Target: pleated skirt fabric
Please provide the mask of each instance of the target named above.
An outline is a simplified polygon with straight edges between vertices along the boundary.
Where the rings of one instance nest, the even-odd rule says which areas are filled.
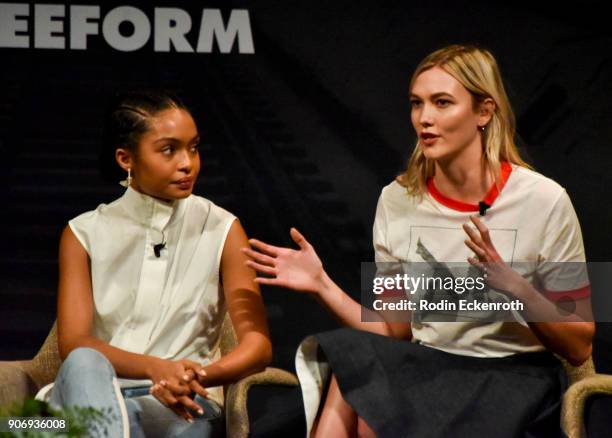
[[[548,352],[527,353],[501,358],[482,358],[452,354],[406,341],[345,328],[310,336],[301,345],[296,358],[296,368],[301,382],[308,424],[313,422],[326,391],[326,383],[329,373],[334,373],[344,398],[381,438],[419,437],[563,437],[560,427],[560,410],[562,396],[567,386],[565,371],[560,361]]]

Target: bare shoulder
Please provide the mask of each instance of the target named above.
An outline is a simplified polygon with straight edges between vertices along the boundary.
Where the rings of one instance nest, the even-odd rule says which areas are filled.
[[[235,218],[232,223],[229,229],[225,242],[224,249],[224,253],[228,250],[239,250],[243,247],[248,245],[248,240],[247,235],[244,229],[239,220]]]
[[[72,230],[70,225],[66,225],[63,230],[60,240],[60,253],[67,251],[71,253],[81,253],[86,255],[87,253],[85,249]]]

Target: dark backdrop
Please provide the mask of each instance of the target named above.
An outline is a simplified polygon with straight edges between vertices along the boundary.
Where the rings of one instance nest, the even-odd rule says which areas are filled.
[[[153,6],[174,6],[190,11],[197,34],[202,7],[221,8],[226,18],[231,9],[249,9],[255,54],[240,54],[235,46],[231,53],[154,53],[151,42],[136,52],[113,51],[100,36],[90,37],[88,51],[25,49],[0,49],[0,123],[1,179],[4,189],[0,297],[0,358],[7,359],[32,357],[55,319],[57,247],[61,229],[71,217],[120,196],[121,187],[101,181],[95,168],[104,108],[113,92],[134,87],[161,87],[175,90],[188,102],[201,129],[203,166],[196,192],[237,214],[249,234],[278,244],[288,244],[288,227],[297,226],[314,244],[333,278],[358,297],[360,262],[372,260],[371,229],[378,193],[403,167],[414,143],[406,87],[415,65],[428,53],[450,43],[476,43],[491,49],[499,61],[518,120],[518,141],[537,170],[561,183],[569,192],[581,221],[588,259],[595,261],[610,261],[612,205],[608,193],[611,179],[607,171],[612,161],[612,36],[603,8],[596,2],[567,5],[530,2],[424,2],[286,1],[230,2],[161,1],[149,3],[125,2],[152,16]],[[322,309],[302,295],[263,288],[275,347],[275,365],[291,369],[295,347],[304,335],[336,325]],[[599,323],[595,355],[599,369],[612,372],[608,327]],[[102,17],[119,2],[81,2],[101,5]],[[604,286],[594,294],[611,293]]]

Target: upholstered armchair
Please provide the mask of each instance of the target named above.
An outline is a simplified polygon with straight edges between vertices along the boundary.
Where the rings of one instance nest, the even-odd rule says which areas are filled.
[[[56,324],[54,324],[42,347],[38,353],[32,360],[0,362],[0,406],[5,406],[35,395],[40,388],[54,380],[61,363],[57,342]],[[229,438],[246,438],[249,433],[249,421],[247,409],[247,395],[251,385],[283,385],[294,386],[298,384],[296,376],[288,372],[279,369],[268,367],[263,371],[252,375],[225,387],[226,433]],[[220,347],[222,354],[226,354],[234,348],[237,344],[236,338],[230,318],[226,316],[222,330]]]
[[[569,438],[582,438],[586,437],[586,431],[584,421],[584,415],[585,403],[590,396],[598,394],[605,394],[612,395],[612,375],[597,374],[591,357],[585,363],[578,367],[573,367],[567,361],[562,360],[565,366],[570,385],[564,396],[562,410],[562,425],[563,429]]]
[[[33,396],[40,388],[54,380],[61,363],[57,345],[56,325],[54,325],[37,355],[32,360],[0,362],[0,406],[4,406],[12,402],[22,400],[29,396]],[[563,399],[562,425],[569,438],[582,438],[586,436],[584,421],[584,410],[586,401],[589,396],[597,394],[608,394],[612,396],[612,375],[595,374],[592,358],[577,368],[563,361],[571,384]],[[298,384],[297,378],[291,373],[276,368],[268,368],[263,371],[245,378],[225,388],[226,429],[228,438],[238,438],[247,437],[249,433],[249,421],[247,409],[247,397],[250,387],[254,385],[281,385],[294,386]],[[230,319],[226,317],[221,334],[221,350],[224,355],[237,345],[235,334]]]

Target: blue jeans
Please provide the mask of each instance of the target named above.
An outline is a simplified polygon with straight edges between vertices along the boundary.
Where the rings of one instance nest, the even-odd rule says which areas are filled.
[[[102,412],[107,420],[92,424],[89,432],[91,436],[122,437],[127,416],[131,437],[189,437],[208,438],[223,436],[224,430],[222,409],[215,402],[196,396],[195,400],[205,411],[201,416],[194,412],[194,422],[190,423],[175,414],[151,395],[140,395],[138,390],[131,391],[134,396],[123,399],[116,383],[116,372],[106,357],[96,350],[88,348],[74,349],[61,366],[51,394],[50,403],[57,406],[68,407],[76,406],[83,407],[91,407]],[[121,408],[125,402],[125,409]]]

